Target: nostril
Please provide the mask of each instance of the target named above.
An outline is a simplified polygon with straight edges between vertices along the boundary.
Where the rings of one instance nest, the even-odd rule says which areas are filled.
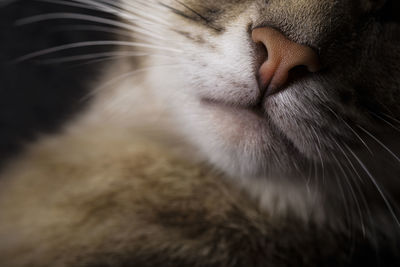
[[[310,72],[307,66],[303,65],[299,65],[289,70],[288,75],[286,79],[285,84],[287,86],[296,82],[306,77],[312,73],[313,72]],[[270,96],[279,92],[284,88],[281,86],[269,86],[266,90],[265,94],[266,96]]]
[[[259,42],[257,43],[255,43],[255,64],[256,62],[255,66],[257,67],[257,71],[261,66],[268,58],[268,52],[266,47],[263,43]]]
[[[287,83],[289,84],[299,80],[310,74],[311,74],[307,66],[303,65],[302,65],[292,68],[289,72],[288,79]]]
[[[252,36],[254,42],[261,43],[265,46],[267,55],[258,72],[259,82],[262,88],[268,88],[266,94],[269,95],[277,92],[286,84],[290,81],[298,79],[312,72],[316,72],[320,69],[318,56],[310,47],[296,43],[288,39],[281,33],[274,29],[268,27],[253,29]]]

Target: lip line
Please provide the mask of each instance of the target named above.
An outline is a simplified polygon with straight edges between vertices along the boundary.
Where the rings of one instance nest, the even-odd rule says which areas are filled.
[[[304,154],[302,153],[290,137],[285,134],[282,130],[271,118],[264,108],[262,108],[262,102],[261,102],[254,106],[249,107],[237,106],[224,102],[206,98],[201,98],[200,102],[205,105],[215,106],[219,108],[229,109],[234,110],[243,110],[251,113],[259,118],[259,119],[264,121],[270,125],[270,131],[272,131],[278,136],[284,140],[281,140],[285,143],[288,148],[295,149],[296,153],[304,157],[309,158]]]
[[[254,115],[259,119],[272,126],[271,131],[275,131],[278,135],[283,136],[285,140],[290,143],[290,146],[295,146],[297,151],[298,150],[294,143],[293,142],[276,124],[271,118],[264,108],[262,106],[262,102],[260,102],[256,105],[248,107],[243,107],[232,105],[228,103],[206,98],[203,98],[200,100],[202,104],[206,105],[215,106],[219,108],[229,109],[234,110],[243,110],[250,113]]]
[[[247,111],[252,113],[261,119],[265,120],[265,119],[269,120],[269,117],[267,113],[262,106],[261,102],[257,103],[257,105],[247,106],[234,105],[229,103],[212,99],[208,98],[200,98],[200,103],[204,105],[213,106],[235,110],[242,110]]]

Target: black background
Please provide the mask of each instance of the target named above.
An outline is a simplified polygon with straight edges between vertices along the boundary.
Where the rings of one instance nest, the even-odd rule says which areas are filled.
[[[90,100],[86,97],[89,89],[86,85],[98,75],[103,63],[99,62],[89,64],[82,62],[45,64],[43,60],[75,55],[109,51],[110,47],[93,47],[74,49],[59,52],[17,63],[17,59],[27,54],[48,48],[75,42],[116,39],[113,35],[105,32],[89,30],[77,30],[75,25],[94,25],[90,22],[61,19],[38,22],[22,26],[17,26],[19,20],[36,15],[59,12],[82,13],[104,17],[113,18],[110,14],[32,0],[23,0],[11,4],[0,6],[0,164],[20,150],[24,144],[29,143],[43,133],[51,133],[58,130],[61,125],[84,108]]]

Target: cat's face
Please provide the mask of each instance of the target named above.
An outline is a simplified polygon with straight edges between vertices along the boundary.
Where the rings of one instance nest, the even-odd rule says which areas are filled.
[[[147,29],[150,35],[144,39],[164,48],[159,50],[169,57],[155,57],[150,60],[153,65],[172,65],[169,70],[165,67],[150,72],[149,78],[174,109],[188,138],[198,146],[214,164],[233,175],[253,176],[287,172],[300,168],[303,163],[312,161],[328,164],[351,154],[361,155],[368,152],[362,139],[373,144],[375,138],[385,133],[387,146],[400,143],[393,126],[400,115],[400,27],[396,22],[383,20],[385,10],[396,8],[397,4],[378,0],[197,0],[171,0],[141,4],[143,12],[150,9],[155,17],[139,21],[138,25]],[[265,46],[252,40],[252,31],[263,26],[275,29],[292,42],[312,48],[321,66],[316,73],[294,70],[277,93],[268,96],[260,88],[258,75],[261,64],[268,59]],[[152,24],[156,18],[161,21]]]

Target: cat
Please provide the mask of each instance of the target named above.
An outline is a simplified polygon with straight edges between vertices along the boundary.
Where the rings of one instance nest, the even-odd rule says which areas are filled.
[[[107,1],[75,0],[70,2],[50,1],[61,5],[77,5],[87,9],[96,9],[119,15],[119,21],[79,14],[45,14],[25,19],[23,23],[62,18],[95,21],[120,28],[121,40],[113,43],[119,46],[113,53],[117,60],[104,69],[92,92],[93,102],[81,116],[70,123],[57,135],[42,137],[2,172],[0,183],[0,265],[10,267],[35,266],[224,266],[396,266],[400,264],[399,224],[400,160],[396,153],[400,150],[400,27],[395,14],[400,10],[398,2],[387,0],[203,0],[139,0]],[[65,48],[61,47],[26,55],[21,61]],[[97,41],[86,45],[100,45],[108,42]]]

